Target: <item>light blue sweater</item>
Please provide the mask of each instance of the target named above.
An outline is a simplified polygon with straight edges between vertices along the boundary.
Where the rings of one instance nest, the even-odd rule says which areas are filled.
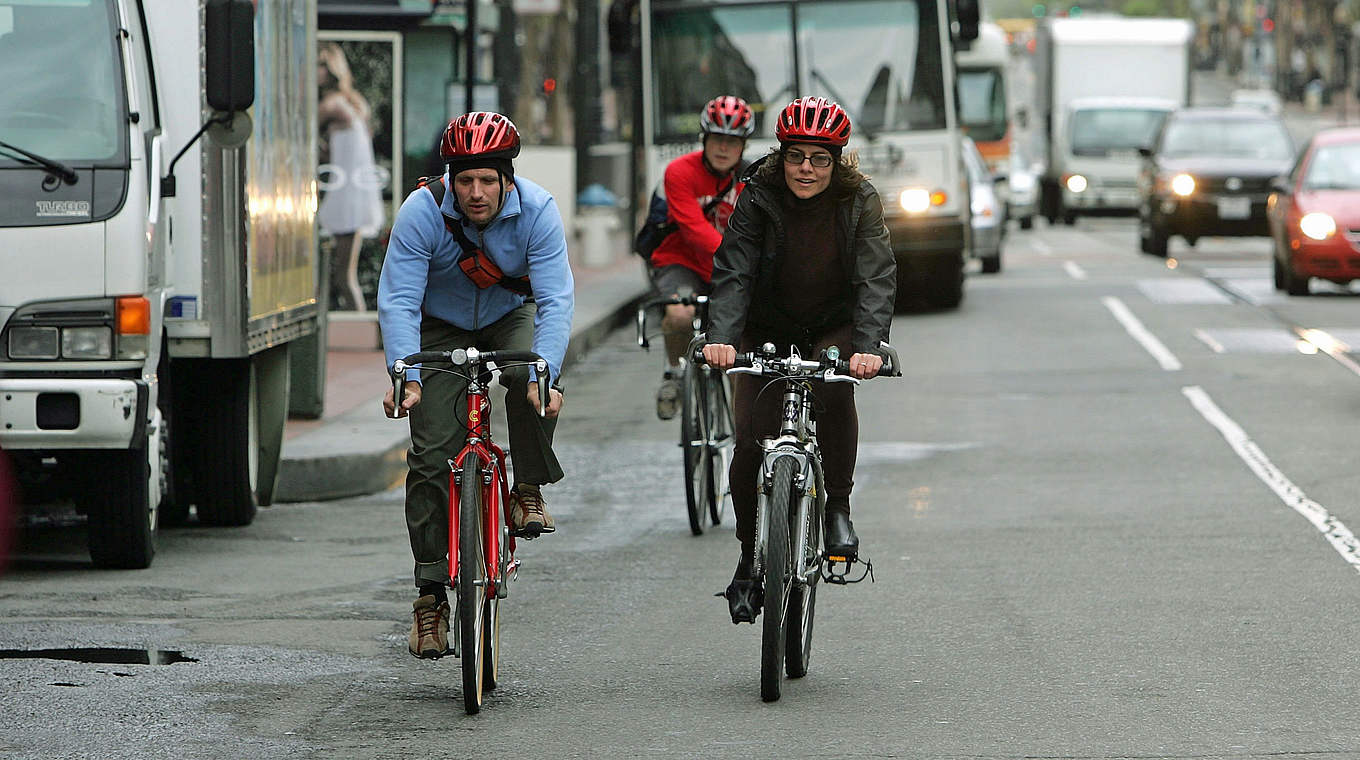
[[[480,289],[455,265],[461,249],[447,228],[431,193],[422,187],[408,195],[396,216],[381,273],[378,292],[378,315],[389,369],[396,360],[419,351],[422,312],[466,330],[476,330],[495,322],[525,302],[525,297],[499,286]],[[552,196],[542,187],[517,175],[499,214],[482,231],[465,222],[463,228],[469,240],[479,243],[508,277],[529,276],[537,305],[533,349],[548,362],[552,380],[559,378],[571,330],[574,301],[574,287],[560,214]],[[463,220],[446,173],[442,213]],[[418,372],[411,370],[408,380],[419,380]]]

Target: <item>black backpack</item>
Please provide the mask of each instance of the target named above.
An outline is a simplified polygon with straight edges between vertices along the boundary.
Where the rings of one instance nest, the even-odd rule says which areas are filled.
[[[678,224],[668,218],[668,203],[661,193],[662,189],[659,185],[652,193],[649,204],[647,217],[635,236],[633,251],[649,263],[654,251],[667,237],[678,229]],[[736,172],[734,172],[732,178],[720,188],[714,198],[704,205],[702,213],[706,216],[720,203],[730,190],[735,182]]]

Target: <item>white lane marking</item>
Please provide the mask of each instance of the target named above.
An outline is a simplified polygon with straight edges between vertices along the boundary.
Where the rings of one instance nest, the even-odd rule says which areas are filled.
[[[1033,249],[1042,255],[1047,256],[1051,256],[1053,252],[1052,248],[1037,237],[1031,236],[1030,239],[1030,244]]]
[[[1183,368],[1180,362],[1137,318],[1118,297],[1107,296],[1102,299],[1102,303],[1125,328],[1127,332],[1155,358],[1165,371],[1176,371]]]
[[[1308,329],[1296,328],[1296,331],[1303,340],[1314,345],[1320,350],[1326,353],[1354,374],[1360,376],[1360,365],[1348,356],[1351,347],[1344,342],[1339,340],[1327,332],[1319,329]]]
[[[1196,329],[1193,334],[1215,352],[1221,354],[1225,352],[1225,347],[1202,329]]]
[[[1317,502],[1311,499],[1276,467],[1239,425],[1218,407],[1200,386],[1182,387],[1182,392],[1207,421],[1217,429],[1241,459],[1283,502],[1304,517],[1320,531],[1347,563],[1360,573],[1360,540],[1338,519]]]
[[[1074,262],[1069,260],[1064,262],[1064,268],[1069,275],[1074,279],[1079,281],[1087,279],[1087,274],[1084,269]]]

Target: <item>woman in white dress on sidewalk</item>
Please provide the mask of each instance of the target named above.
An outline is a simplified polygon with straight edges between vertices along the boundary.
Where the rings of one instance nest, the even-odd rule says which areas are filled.
[[[318,106],[322,137],[322,163],[329,166],[326,190],[318,208],[317,219],[322,232],[334,237],[335,244],[329,267],[331,308],[338,310],[367,310],[357,275],[359,252],[363,237],[376,237],[384,219],[381,195],[382,181],[374,160],[372,138],[368,124],[371,109],[364,97],[354,88],[352,75],[343,51],[336,43],[322,43],[319,47],[318,83],[321,91]]]

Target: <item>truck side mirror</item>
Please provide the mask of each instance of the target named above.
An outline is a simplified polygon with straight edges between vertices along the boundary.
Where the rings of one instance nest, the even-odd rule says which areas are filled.
[[[955,22],[957,26],[956,33],[958,41],[970,43],[979,37],[980,10],[980,0],[953,0],[956,15]]]
[[[1145,146],[1138,148],[1138,155],[1143,158],[1152,158],[1152,148]]]
[[[210,107],[217,111],[231,113],[249,109],[254,102],[254,6],[251,0],[207,0],[205,12],[205,74],[206,98]]]

